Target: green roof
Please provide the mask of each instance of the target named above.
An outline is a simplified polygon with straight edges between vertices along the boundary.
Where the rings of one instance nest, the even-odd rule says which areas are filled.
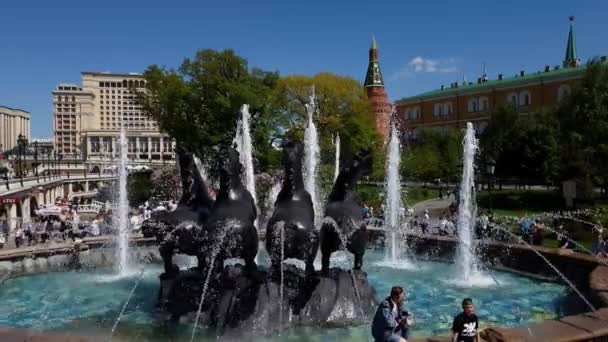
[[[491,80],[484,82],[464,85],[460,83],[457,87],[452,88],[448,87],[422,93],[416,96],[406,97],[396,101],[397,104],[404,102],[417,101],[437,97],[452,96],[465,94],[473,92],[482,91],[487,89],[498,88],[517,85],[539,80],[549,80],[562,77],[576,76],[585,72],[587,66],[583,65],[578,67],[561,68],[556,70],[552,70],[544,72],[540,71],[522,76],[516,76],[507,78]]]

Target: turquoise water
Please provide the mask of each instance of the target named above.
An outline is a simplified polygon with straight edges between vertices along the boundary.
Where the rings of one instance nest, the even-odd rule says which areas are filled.
[[[406,308],[416,316],[416,326],[412,328],[412,337],[442,334],[448,333],[453,316],[459,312],[461,300],[465,297],[472,297],[482,326],[492,325],[511,326],[557,317],[567,293],[565,287],[558,284],[538,281],[504,272],[493,272],[494,279],[482,287],[462,288],[451,280],[459,274],[454,265],[437,262],[418,262],[413,266],[403,263],[400,269],[380,266],[384,253],[380,251],[370,251],[366,257],[364,268],[380,299],[388,295],[391,287],[395,285],[403,286],[407,292]],[[124,304],[138,276],[118,280],[112,279],[108,270],[89,270],[80,272],[47,273],[10,279],[0,286],[0,326],[26,327],[85,335],[109,336],[113,324]],[[114,341],[189,341],[191,325],[183,325],[169,329],[161,324],[156,305],[161,268],[157,265],[150,265],[145,268],[143,277],[130,302],[115,334]],[[287,331],[279,337],[258,338],[262,341],[370,341],[369,325],[347,328],[332,328],[304,327]],[[342,266],[351,265],[348,255],[342,254],[331,260],[333,264]]]

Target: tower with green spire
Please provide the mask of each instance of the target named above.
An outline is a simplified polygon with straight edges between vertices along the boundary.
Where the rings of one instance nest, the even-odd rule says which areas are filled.
[[[570,27],[569,32],[565,56],[563,63],[563,67],[575,67],[579,65],[579,62],[576,51],[576,46],[573,31],[573,26],[574,16],[570,16],[569,19],[570,23]]]
[[[377,45],[375,38],[372,35],[372,41],[371,46],[369,52],[369,62],[365,80],[364,87],[375,87],[377,86],[384,87],[384,85],[379,63],[379,55]]]
[[[385,144],[388,140],[392,111],[392,105],[389,100],[384,88],[384,84],[379,63],[379,53],[376,41],[374,37],[372,37],[372,42],[369,51],[369,62],[364,84],[368,99],[372,107],[374,114],[376,130],[382,136]]]

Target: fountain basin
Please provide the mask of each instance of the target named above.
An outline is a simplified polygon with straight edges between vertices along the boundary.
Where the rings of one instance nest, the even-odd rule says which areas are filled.
[[[447,334],[453,316],[458,312],[460,302],[466,295],[474,298],[481,321],[500,326],[513,326],[555,318],[563,312],[561,306],[566,296],[564,286],[555,283],[535,280],[507,272],[495,272],[495,276],[502,285],[477,288],[462,288],[451,283],[450,274],[457,271],[453,265],[441,262],[419,261],[415,269],[406,270],[379,266],[384,256],[383,250],[368,251],[363,271],[367,272],[369,280],[376,289],[379,299],[385,296],[393,285],[403,285],[408,291],[407,308],[416,315],[417,324],[413,331],[414,336]],[[68,271],[32,274],[5,280],[0,293],[0,326],[25,327],[48,331],[98,337],[102,337],[108,334],[137,277],[127,277],[116,281],[112,276],[112,269],[102,267]],[[158,290],[158,277],[161,272],[161,266],[154,263],[147,266],[142,280],[133,297],[115,334],[115,340],[166,341],[169,337],[173,340],[188,340],[191,324],[179,324],[169,330],[161,324],[163,317],[156,307]],[[301,327],[285,331],[281,337],[259,338],[260,341],[280,341],[289,336],[295,340],[367,340],[369,336],[369,323],[354,327],[338,328]],[[352,264],[349,254],[341,253],[332,259],[332,265],[345,267]],[[212,332],[210,338],[216,339]],[[517,308],[515,314],[511,308]]]

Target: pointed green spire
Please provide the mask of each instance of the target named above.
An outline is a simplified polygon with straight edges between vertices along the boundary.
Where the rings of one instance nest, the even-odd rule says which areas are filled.
[[[367,87],[384,87],[383,79],[382,74],[380,70],[379,59],[379,53],[374,35],[372,39],[371,46],[369,52],[369,62],[365,80],[364,85]]]
[[[564,67],[576,67],[578,64],[577,54],[576,51],[576,46],[573,31],[573,25],[574,17],[570,15],[569,19],[570,23],[570,28],[569,32],[565,57],[563,64]]]

